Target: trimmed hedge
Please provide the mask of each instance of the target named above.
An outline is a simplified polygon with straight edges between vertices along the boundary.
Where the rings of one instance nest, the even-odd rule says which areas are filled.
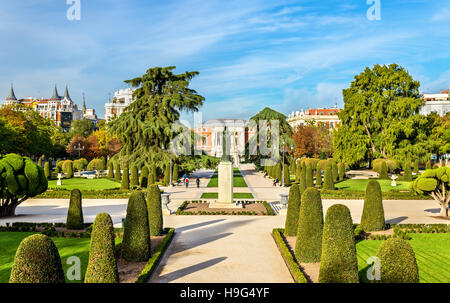
[[[329,164],[330,162],[332,172],[332,176],[333,182],[335,182],[337,181],[339,176],[338,167],[334,159],[329,159]]]
[[[75,189],[71,191],[70,198],[69,207],[67,216],[67,220],[66,224],[68,229],[83,229],[84,225],[83,213],[82,208],[82,195],[80,191],[81,190]]]
[[[411,166],[410,162],[406,162],[405,165],[404,170],[403,181],[412,181],[412,175]]]
[[[147,283],[147,282],[156,268],[164,253],[171,241],[176,230],[172,228],[168,230],[167,234],[158,246],[142,271],[135,282],[136,283]]]
[[[294,184],[290,187],[289,194],[289,199],[287,212],[285,226],[285,234],[288,236],[295,236],[297,235],[299,215],[301,202],[300,190],[298,184]]]
[[[298,182],[299,183],[301,179],[301,164],[299,161],[296,165],[296,182]]]
[[[65,173],[67,178],[73,178],[73,162],[71,160],[67,160],[63,162],[62,169],[64,173]]]
[[[302,196],[302,202],[300,208],[298,228],[295,250],[295,257],[299,263],[309,263],[320,262],[322,247],[323,217],[323,211],[322,202],[319,191],[315,188],[307,188]]]
[[[312,166],[309,164],[307,164],[306,167],[306,188],[313,187],[314,187],[313,172]]]
[[[419,173],[419,161],[417,158],[414,162],[414,166],[413,171],[416,175],[417,174]]]
[[[138,170],[135,164],[131,166],[131,171],[130,184],[133,189],[139,185],[138,174]]]
[[[315,186],[319,188],[322,186],[322,179],[321,170],[317,170],[316,173],[316,181]]]
[[[163,182],[164,186],[169,186],[170,182],[170,164],[166,164],[165,166]]]
[[[148,168],[145,164],[142,168],[140,178],[140,186],[143,188],[147,188],[148,184],[149,172]]]
[[[163,219],[161,199],[161,193],[159,187],[154,184],[149,187],[147,202],[148,214],[149,224],[149,231],[151,236],[159,236],[163,229]]]
[[[386,225],[385,222],[382,194],[381,188],[379,182],[375,180],[370,180],[367,185],[366,190],[363,209],[360,226],[363,230],[367,232],[374,231],[379,231],[384,230]]]
[[[87,166],[87,170],[89,171],[98,170],[105,170],[106,168],[102,159],[92,159]]]
[[[331,165],[328,165],[325,169],[324,174],[324,178],[323,189],[326,190],[335,190],[334,182],[333,181],[332,170]]]
[[[105,213],[98,213],[93,224],[91,238],[89,253],[89,260],[84,282],[87,283],[119,283],[119,276],[115,253],[115,237],[113,223],[109,214]]]
[[[122,190],[126,190],[130,188],[129,179],[129,170],[127,165],[126,164],[123,168],[123,170],[121,182],[121,188]]]
[[[157,177],[157,173],[155,164],[151,164],[150,173],[148,181],[148,185],[155,184],[156,182]]]
[[[282,234],[284,229],[273,229],[272,235],[277,245],[286,264],[293,278],[296,283],[308,283],[308,281],[302,272],[298,264],[293,257],[283,238]]]
[[[323,229],[322,246],[322,253],[320,262],[319,283],[359,283],[357,260],[355,241],[354,237],[353,224],[350,211],[345,205],[339,204],[335,204],[330,207],[327,212]]]
[[[338,167],[338,171],[339,181],[343,181],[345,178],[345,164],[343,163],[339,163]]]
[[[16,252],[10,276],[10,283],[65,283],[65,279],[60,256],[56,247],[52,240],[47,236],[40,234],[34,234],[22,240]]]
[[[381,161],[381,166],[379,174],[379,179],[389,179],[388,176],[388,170],[387,165],[385,161],[383,161],[382,163]]]
[[[300,188],[300,194],[303,194],[307,187],[306,182],[306,164],[304,163],[303,162],[301,171]]]
[[[283,164],[284,168],[284,174],[283,179],[284,177],[284,182],[285,186],[289,187],[290,185],[290,177],[289,166],[285,164]]]
[[[115,162],[114,165],[114,178],[117,182],[121,182],[121,173],[120,164],[117,162]]]
[[[381,270],[381,283],[419,283],[419,271],[414,252],[410,244],[405,240],[397,238],[385,240],[378,249],[377,254],[380,260]]]
[[[180,178],[179,175],[179,167],[177,163],[175,163],[173,167],[173,172],[172,181],[174,182],[178,182],[179,178]]]
[[[132,193],[128,203],[124,231],[124,235],[122,244],[121,255],[126,261],[148,261],[151,255],[150,244],[151,246],[150,239],[148,213],[144,195],[145,194],[136,191]]]
[[[48,180],[52,179],[51,178],[51,174],[50,163],[47,161],[44,165],[44,172],[45,176],[47,179]]]
[[[108,170],[107,177],[111,179],[115,178],[114,177],[114,163],[111,161],[109,161],[108,164]]]

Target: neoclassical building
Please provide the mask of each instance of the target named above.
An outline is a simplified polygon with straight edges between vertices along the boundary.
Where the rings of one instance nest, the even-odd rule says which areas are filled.
[[[108,121],[112,118],[120,116],[125,110],[125,108],[131,104],[134,100],[132,94],[133,96],[134,89],[128,88],[127,89],[123,89],[115,92],[112,100],[105,104],[105,120]]]
[[[450,86],[448,91],[442,91],[436,94],[423,93],[423,97],[425,101],[425,105],[421,108],[420,113],[424,115],[428,115],[432,112],[436,112],[438,115],[443,116],[449,112],[450,112]]]
[[[340,123],[340,118],[339,120],[338,113],[342,110],[337,108],[325,109],[327,108],[312,109],[304,110],[291,113],[288,117],[288,121],[289,125],[293,128],[300,125],[305,125],[309,122],[313,122],[316,125],[320,124],[325,125],[331,129],[337,128]]]
[[[195,127],[194,132],[203,139],[197,141],[196,148],[203,151],[208,155],[217,157],[221,157],[223,152],[222,143],[223,145],[223,132],[226,126],[231,135],[230,144],[230,153],[235,163],[238,163],[240,158],[245,155],[245,145],[252,135],[256,134],[256,130],[248,127],[248,121],[241,119],[218,119],[214,120],[209,120],[203,123],[200,127]]]

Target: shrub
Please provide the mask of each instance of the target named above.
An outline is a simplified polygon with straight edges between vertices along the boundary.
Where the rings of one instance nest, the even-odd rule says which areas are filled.
[[[114,178],[117,182],[121,182],[121,173],[120,164],[117,162],[115,162],[114,165]]]
[[[284,177],[284,182],[285,186],[290,186],[290,175],[289,166],[285,164],[283,164],[284,168],[284,174],[283,179]]]
[[[127,165],[126,164],[123,168],[123,170],[121,182],[121,188],[122,190],[126,190],[129,189],[129,170]]]
[[[406,181],[412,181],[412,177],[411,166],[410,162],[406,162],[405,164],[404,171],[403,180]]]
[[[275,167],[275,174],[274,178],[279,180],[281,183],[282,179],[282,169],[280,161]]]
[[[165,166],[164,177],[163,182],[164,186],[168,186],[170,183],[170,164],[166,164]]]
[[[140,186],[143,188],[147,188],[148,183],[149,171],[147,166],[145,165],[144,165],[141,171],[140,180]]]
[[[315,182],[316,187],[320,188],[322,185],[322,179],[321,170],[317,170],[316,173],[316,184]]]
[[[154,184],[155,184],[157,177],[157,173],[155,164],[151,164],[150,172],[149,177],[148,183],[149,185]]]
[[[44,166],[44,170],[45,176],[47,179],[48,180],[52,179],[51,178],[51,176],[50,163],[47,161]]]
[[[72,178],[73,176],[73,162],[71,160],[67,160],[63,162],[62,169],[64,173],[65,173],[67,178]]]
[[[303,194],[307,187],[306,182],[306,164],[304,163],[303,162],[301,171],[300,188],[300,194]]]
[[[335,189],[333,180],[332,171],[331,165],[328,165],[325,169],[324,174],[323,190],[333,190]]]
[[[76,189],[75,189],[71,191],[70,198],[69,207],[67,216],[67,220],[66,224],[68,229],[82,229],[84,226],[83,214],[82,209],[82,198],[80,190]]]
[[[35,234],[24,239],[20,244],[17,250],[11,272],[10,279],[10,283],[64,283],[65,279],[60,256],[56,247],[50,238],[41,234]]]
[[[88,172],[89,171],[98,170],[105,170],[106,168],[102,159],[94,159],[90,161],[87,167]]]
[[[339,180],[341,181],[345,179],[345,164],[343,163],[339,163],[338,168],[338,172]]]
[[[73,163],[73,166],[75,170],[80,171],[84,170],[88,165],[88,161],[84,158],[80,158],[82,159],[75,160]]]
[[[302,202],[300,208],[298,228],[295,250],[295,255],[298,262],[304,263],[319,262],[321,257],[323,222],[323,212],[322,203],[319,191],[315,188],[307,188],[302,196]]]
[[[329,163],[329,161],[327,160],[320,160],[317,164],[316,168],[318,172],[319,170],[323,171]]]
[[[296,182],[300,182],[301,178],[301,164],[299,161],[296,165]]]
[[[112,161],[109,161],[108,164],[108,170],[107,177],[113,179],[114,177],[114,165]]]
[[[334,159],[329,159],[329,162],[331,166],[332,176],[333,182],[335,182],[337,181],[339,176],[338,169],[337,165]]]
[[[372,231],[379,231],[385,229],[385,221],[383,205],[381,188],[379,182],[375,180],[370,180],[367,185],[365,194],[364,203],[360,226],[363,230],[367,232]]]
[[[89,260],[84,282],[87,283],[119,283],[119,278],[115,252],[115,239],[113,223],[109,214],[105,213],[98,213],[93,224],[91,238],[89,254]]]
[[[306,166],[306,188],[313,187],[314,187],[313,174],[312,170],[312,166],[309,164],[307,165]]]
[[[150,249],[150,240],[149,227],[148,212],[143,192],[133,192],[129,199],[125,223],[121,255],[127,261],[147,261],[150,257],[151,252]]]
[[[322,253],[320,262],[319,283],[359,283],[356,250],[352,220],[350,212],[348,208],[341,204],[335,204],[330,207],[327,212],[323,229],[322,246]]]
[[[381,270],[381,283],[419,283],[419,272],[414,252],[410,244],[406,240],[396,238],[385,240],[378,249],[377,254],[380,260]]]
[[[290,188],[289,194],[288,207],[286,218],[285,227],[285,232],[286,236],[296,236],[298,227],[299,214],[301,202],[300,190],[298,184],[293,184]]]
[[[42,157],[39,157],[37,165],[40,167],[42,167]]]
[[[431,160],[428,160],[426,163],[426,170],[432,169]]]
[[[173,172],[172,181],[174,182],[178,182],[179,178],[180,178],[179,175],[179,167],[177,163],[175,163],[173,167]]]
[[[419,161],[417,158],[414,162],[414,166],[413,171],[416,175],[417,174],[419,173]]]
[[[147,203],[149,223],[149,230],[151,236],[159,236],[163,229],[163,218],[161,200],[161,193],[158,186],[153,184],[154,185],[150,185],[147,199]]]
[[[139,185],[138,176],[138,170],[136,166],[137,165],[132,165],[131,168],[131,173],[130,184],[133,189]]]
[[[379,179],[389,179],[388,176],[388,171],[386,162],[384,161],[385,162],[381,162],[381,166],[379,174]]]

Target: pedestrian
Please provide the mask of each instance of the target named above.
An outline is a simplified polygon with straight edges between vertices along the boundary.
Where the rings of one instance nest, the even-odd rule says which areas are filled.
[[[186,190],[189,186],[189,179],[187,176],[185,179],[185,182]]]
[[[197,176],[196,180],[197,188],[199,188],[200,182],[200,180]]]

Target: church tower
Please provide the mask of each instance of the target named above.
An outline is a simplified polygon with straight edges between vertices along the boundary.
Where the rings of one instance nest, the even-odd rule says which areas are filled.
[[[86,106],[85,99],[85,95],[83,92],[83,101],[82,110],[84,116],[86,113]]]
[[[9,94],[7,98],[4,100],[10,103],[17,102],[18,102],[18,101],[15,95],[13,87],[13,84],[11,83]]]

